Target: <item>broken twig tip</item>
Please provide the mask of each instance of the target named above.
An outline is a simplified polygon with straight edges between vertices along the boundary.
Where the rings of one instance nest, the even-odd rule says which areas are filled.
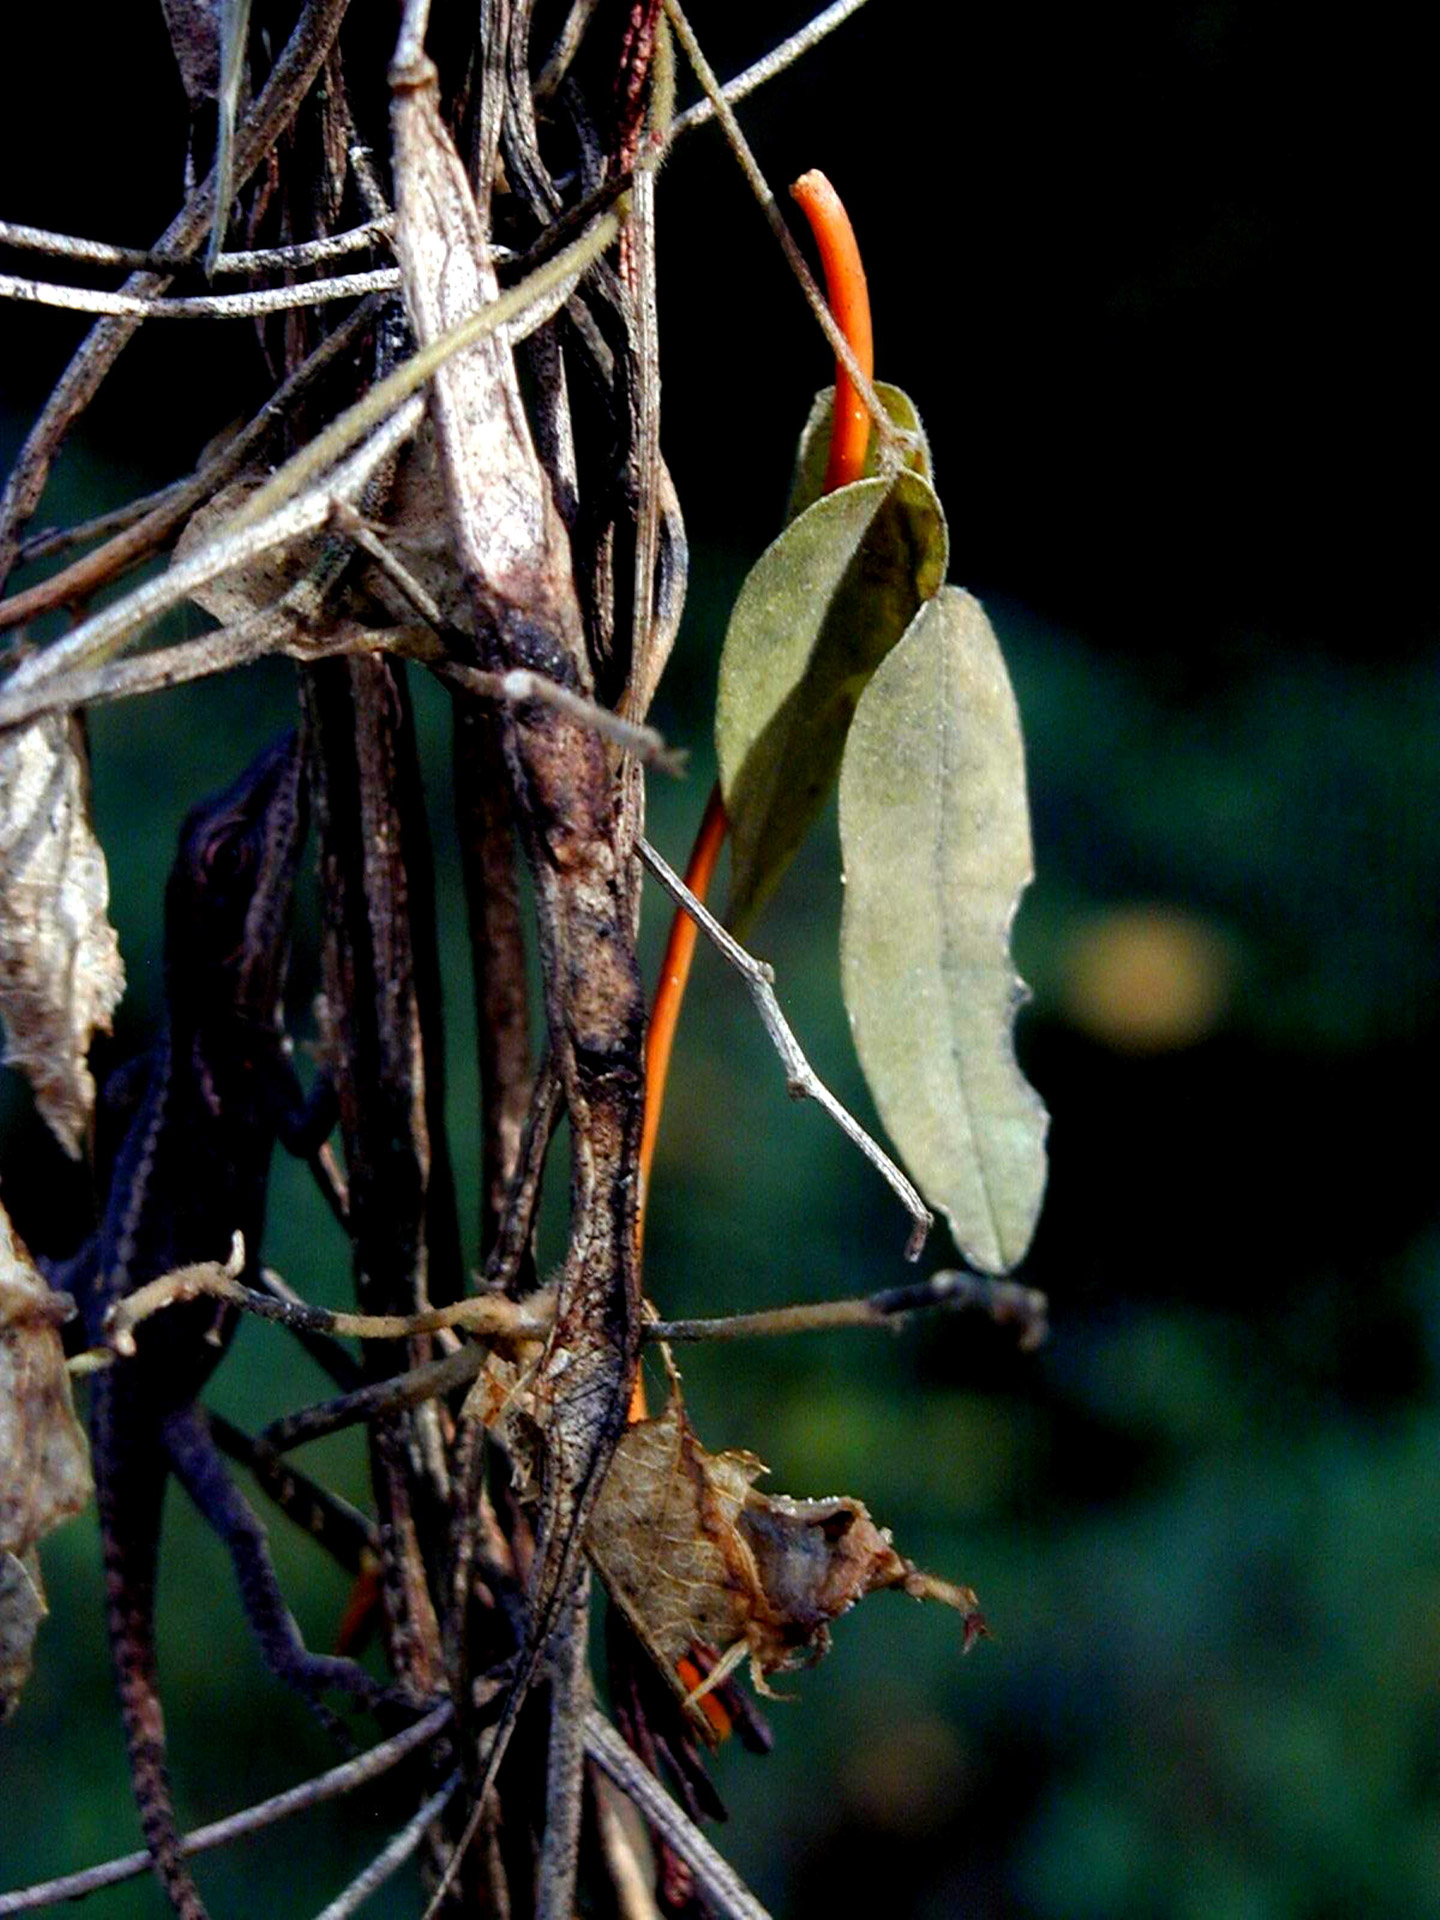
[[[904,1248],[904,1257],[907,1262],[913,1264],[920,1259],[926,1244],[930,1228],[933,1224],[933,1216],[927,1212],[922,1216],[915,1216]]]

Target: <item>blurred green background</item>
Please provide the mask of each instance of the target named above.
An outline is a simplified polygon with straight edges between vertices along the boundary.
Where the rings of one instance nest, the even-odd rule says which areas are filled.
[[[1440,1224],[1434,1180],[1440,721],[1429,509],[1414,478],[1435,424],[1420,216],[1422,63],[1413,50],[1277,3],[983,9],[961,20],[871,7],[745,116],[775,182],[822,164],[850,203],[872,275],[880,373],[908,388],[924,412],[952,530],[952,576],[986,600],[1010,661],[1027,735],[1038,872],[1015,936],[1036,999],[1021,1021],[1021,1054],[1053,1112],[1051,1194],[1024,1277],[1051,1294],[1053,1337],[1037,1357],[970,1320],[682,1356],[692,1413],[707,1444],[758,1451],[780,1491],[857,1494],[921,1564],[977,1587],[995,1635],[962,1663],[954,1617],[882,1594],[837,1626],[832,1656],[773,1707],[774,1755],[718,1759],[732,1818],[720,1844],[779,1916],[855,1911],[1054,1920],[1317,1920],[1440,1913]],[[685,785],[651,784],[651,837],[682,861],[712,774],[707,725],[724,612],[745,570],[779,527],[792,443],[827,360],[712,129],[678,152],[660,184],[666,442],[695,545],[690,611],[655,717],[695,758]],[[791,1106],[741,988],[702,953],[682,1026],[649,1231],[649,1289],[677,1314],[825,1296],[900,1282],[904,1224],[887,1193],[815,1111]],[[4,94],[64,53],[67,138],[38,150],[22,113],[0,133],[5,215],[133,243],[161,230],[178,190],[183,118],[156,9],[98,14],[61,49],[57,22],[27,17]],[[111,1699],[94,1524],[84,1517],[47,1548],[52,1611],[22,1710],[0,1735],[0,1887],[103,1857],[137,1841]],[[143,1042],[155,1019],[158,894],[180,816],[286,719],[292,687],[282,668],[94,717],[95,799],[131,983],[111,1061]],[[177,1499],[169,1512],[161,1652],[183,1818],[208,1818],[329,1763],[319,1730],[260,1670],[218,1549]],[[150,327],[122,360],[56,478],[41,519],[77,518],[181,472],[263,380],[249,335]],[[839,877],[832,810],[754,936],[811,1059],[844,1100],[871,1120],[838,996]],[[201,1867],[217,1914],[314,1912],[399,1821],[381,1792]],[[440,872],[455,1160],[464,1192],[476,1155],[463,907],[455,887],[444,700],[418,689]],[[252,1423],[325,1389],[276,1332],[249,1325],[212,1388],[217,1407]],[[305,1293],[341,1300],[345,1258],[293,1167],[278,1161],[267,1255]],[[81,330],[61,316],[0,312],[7,456]],[[76,1193],[6,1075],[1,1169],[7,1205],[32,1230]],[[328,1643],[344,1585],[278,1521],[274,1548],[308,1637]],[[722,74],[760,54],[800,10],[695,8]],[[159,1910],[145,1883],[92,1904],[99,1918]],[[312,1464],[356,1492],[358,1452],[336,1442]],[[292,1000],[302,1025],[314,966],[303,946]],[[651,978],[666,920],[656,904],[644,930]],[[403,1885],[372,1910],[418,1911]]]

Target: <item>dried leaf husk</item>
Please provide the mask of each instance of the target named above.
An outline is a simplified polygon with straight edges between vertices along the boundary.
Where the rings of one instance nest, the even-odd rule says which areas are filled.
[[[613,1599],[677,1694],[688,1695],[679,1669],[700,1649],[714,1649],[722,1656],[714,1672],[727,1673],[737,1651],[749,1660],[753,1682],[764,1693],[767,1674],[811,1663],[829,1648],[829,1624],[869,1593],[888,1586],[943,1599],[967,1614],[967,1643],[980,1628],[977,1602],[968,1588],[950,1588],[919,1573],[855,1499],[800,1500],[758,1493],[753,1486],[765,1467],[749,1452],[708,1453],[696,1438],[676,1393],[658,1418],[631,1425],[620,1442],[587,1531],[587,1551]],[[696,1700],[687,1701],[692,1725],[712,1745],[717,1734]]]
[[[36,1271],[0,1205],[0,1721],[13,1710],[30,1670],[34,1639],[46,1611],[36,1544],[86,1506],[92,1493],[88,1446],[75,1414],[58,1328],[75,1310],[68,1296],[51,1289]]]
[[[109,886],[105,857],[90,824],[88,777],[76,723],[70,716],[50,716],[0,740],[0,1008],[6,1031],[5,1063],[19,1067],[32,1082],[39,1110],[68,1153],[77,1160],[94,1110],[95,1086],[85,1058],[95,1031],[108,1032],[125,981],[117,939],[108,919]]]
[[[0,1724],[9,1717],[17,1705],[32,1668],[34,1643],[42,1620],[48,1612],[38,1558],[33,1549],[22,1557],[0,1550]]]
[[[34,1267],[0,1205],[0,1550],[22,1555],[57,1526],[83,1509],[92,1493],[87,1443],[76,1416],[58,1328],[74,1313],[70,1297],[51,1289]]]
[[[884,1123],[926,1199],[946,1213],[963,1254],[983,1272],[1006,1273],[1023,1257],[1032,1236],[1045,1187],[1048,1114],[1016,1063],[1012,1028],[1025,992],[1011,961],[1009,935],[1018,900],[1033,874],[1022,737],[1014,697],[995,635],[977,600],[949,586],[923,608],[862,695],[846,747],[840,782],[840,826],[846,885],[842,930],[843,991],[863,1069]]]
[[[948,549],[944,516],[934,492],[920,474],[903,472],[892,479],[867,479],[830,493],[802,512],[760,558],[742,587],[729,623],[720,666],[716,735],[721,785],[732,833],[732,874],[728,920],[741,931],[777,885],[834,780],[855,705],[870,676],[944,578]]]
[[[323,530],[294,541],[275,545],[242,566],[235,567],[198,587],[190,598],[221,624],[236,622],[278,605],[316,563],[328,536]],[[183,562],[229,531],[229,523],[270,476],[254,470],[226,484],[192,514],[176,543],[171,564]]]

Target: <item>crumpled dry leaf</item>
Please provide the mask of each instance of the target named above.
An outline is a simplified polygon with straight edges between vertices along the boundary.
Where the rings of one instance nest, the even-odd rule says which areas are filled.
[[[197,588],[191,597],[196,604],[222,624],[234,623],[276,605],[303,579],[318,559],[328,535],[323,529],[296,541],[273,546],[243,566],[232,569]],[[193,512],[176,542],[171,564],[176,565],[194,555],[225,530],[225,525],[271,476],[253,470],[234,479]]]
[[[475,629],[474,611],[450,530],[447,499],[433,424],[427,415],[413,441],[401,451],[386,509],[384,538],[388,548],[435,603],[448,626],[473,637]],[[372,561],[360,573],[368,592],[399,622],[415,620],[415,608],[401,589]]]
[[[34,1643],[40,1623],[48,1612],[37,1554],[33,1550],[23,1557],[0,1551],[0,1723],[7,1719],[15,1708],[32,1669]]]
[[[108,875],[104,856],[90,826],[88,780],[74,719],[58,715],[43,719],[0,741],[0,1009],[6,1028],[6,1062],[24,1071],[34,1087],[39,1110],[71,1157],[78,1158],[94,1107],[95,1087],[85,1059],[95,1031],[108,1031],[125,982],[116,936],[107,918]]]
[[[69,1296],[51,1289],[34,1267],[0,1205],[0,1550],[23,1555],[35,1543],[86,1506],[92,1493],[87,1443],[76,1416],[58,1328],[75,1310]]]
[[[92,1493],[88,1448],[75,1414],[57,1326],[75,1311],[69,1296],[53,1291],[36,1271],[0,1205],[0,1721],[12,1711],[29,1672],[34,1638],[46,1610],[35,1544],[86,1506]]]
[[[631,1425],[619,1444],[587,1528],[587,1553],[606,1587],[663,1673],[683,1698],[687,1691],[678,1669],[700,1649],[721,1655],[713,1675],[728,1673],[736,1657],[748,1655],[753,1683],[765,1693],[765,1675],[818,1660],[829,1647],[829,1624],[869,1592],[891,1587],[951,1604],[964,1614],[966,1647],[985,1629],[973,1591],[926,1576],[895,1550],[887,1530],[876,1527],[862,1503],[847,1497],[807,1501],[758,1493],[753,1485],[766,1468],[749,1452],[707,1453],[690,1427],[677,1391],[658,1418]],[[696,1730],[713,1743],[716,1733],[693,1699],[688,1708]]]

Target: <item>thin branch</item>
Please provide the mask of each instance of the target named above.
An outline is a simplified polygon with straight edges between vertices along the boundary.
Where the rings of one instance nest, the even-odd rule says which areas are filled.
[[[688,755],[684,749],[670,749],[657,729],[627,719],[551,679],[526,668],[499,673],[448,663],[435,668],[439,677],[482,697],[512,704],[537,701],[550,706],[630,752],[644,765],[653,767],[680,778],[686,770]]]
[[[309,663],[322,659],[382,652],[425,660],[437,644],[429,626],[370,628],[343,618],[312,639],[299,625],[294,611],[284,601],[193,640],[154,650],[138,657],[64,674],[32,694],[14,699],[0,692],[0,735],[53,712],[67,712],[162,691],[247,665],[274,653]]]
[[[208,271],[215,276],[303,270],[372,247],[388,239],[393,223],[388,215],[347,231],[287,246],[220,254]],[[22,250],[94,264],[166,272],[180,271],[195,264],[191,254],[129,248],[0,220],[0,243]]]
[[[409,1859],[419,1846],[427,1829],[440,1815],[460,1783],[461,1776],[458,1769],[392,1839],[363,1872],[318,1916],[318,1920],[346,1920]]]
[[[487,1257],[484,1278],[488,1290],[512,1291],[532,1236],[548,1149],[562,1109],[563,1091],[552,1053],[545,1053],[537,1070],[519,1146],[519,1154],[501,1215],[495,1242]]]
[[[870,1296],[741,1314],[720,1320],[646,1321],[640,1335],[648,1343],[681,1343],[821,1331],[852,1326],[885,1326],[914,1312],[943,1309],[984,1311],[999,1324],[1019,1327],[1021,1351],[1032,1351],[1046,1336],[1048,1303],[1044,1294],[1012,1282],[947,1269],[914,1286],[883,1290]],[[488,1356],[483,1345],[471,1345],[443,1358],[282,1417],[263,1430],[258,1439],[275,1452],[284,1452],[353,1424],[404,1409],[471,1382],[482,1369]],[[528,1321],[524,1338],[540,1338],[549,1328],[543,1295],[532,1295],[523,1306]],[[392,1324],[409,1331],[443,1309]],[[335,1318],[322,1309],[310,1309],[313,1325]],[[69,1363],[72,1372],[85,1370],[90,1354]]]
[[[659,1320],[646,1324],[646,1340],[675,1344],[777,1336],[854,1327],[869,1328],[898,1325],[914,1313],[933,1309],[978,1310],[1000,1325],[1017,1327],[1021,1352],[1031,1352],[1042,1344],[1048,1332],[1048,1300],[1044,1293],[1017,1283],[957,1270],[943,1270],[914,1285],[879,1291],[867,1296],[782,1307],[715,1319]]]
[[[721,1856],[598,1711],[592,1710],[585,1719],[585,1743],[588,1756],[629,1798],[643,1817],[694,1873],[699,1893],[723,1920],[770,1920],[767,1912]]]
[[[670,750],[656,729],[629,720],[552,679],[528,669],[493,672],[456,663],[434,663],[438,678],[481,698],[514,704],[535,701],[547,704],[635,755],[643,765],[653,765],[677,777],[683,774],[688,757],[683,750]],[[441,608],[375,529],[343,500],[334,502],[333,525],[370,557],[437,633],[446,631],[449,624]]]
[[[679,0],[664,0],[665,12],[693,68],[747,180],[807,300],[831,346],[867,406],[882,444],[898,458],[903,437],[890,419],[830,309],[801,252],[718,81],[700,47]]]
[[[423,48],[428,26],[429,0],[404,0],[400,32],[391,60],[391,75],[418,69],[424,63],[429,64]]]
[[[288,1816],[342,1795],[377,1778],[438,1735],[452,1719],[453,1707],[447,1702],[387,1741],[313,1779],[184,1836],[180,1845],[186,1857],[209,1851],[265,1829]],[[77,1872],[0,1895],[0,1916],[7,1916],[82,1897],[147,1873],[153,1864],[149,1852],[142,1850]]]
[[[16,566],[33,565],[62,552],[128,529],[148,514],[164,506],[193,480],[194,475],[187,475],[148,494],[137,497],[90,519],[70,526],[49,527],[28,536],[18,548]],[[9,606],[9,601],[0,601],[0,615]]]
[[[1015,1283],[946,1270],[915,1286],[886,1290],[866,1297],[741,1314],[722,1320],[647,1321],[640,1331],[646,1343],[680,1343],[822,1331],[850,1326],[884,1326],[917,1311],[974,1308],[988,1313],[998,1324],[1019,1327],[1021,1351],[1032,1351],[1046,1337],[1048,1304],[1044,1295]],[[488,1356],[484,1345],[473,1344],[433,1362],[284,1416],[263,1430],[257,1439],[269,1449],[281,1454],[346,1427],[406,1409],[470,1383],[482,1370]],[[84,1355],[69,1363],[71,1371],[80,1371],[92,1356]]]
[[[267,609],[244,620],[193,640],[155,651],[140,658],[67,673],[26,696],[23,688],[18,699],[7,687],[0,697],[0,734],[28,724],[46,715],[156,692],[242,666],[282,648],[294,625],[283,612]]]
[[[592,1765],[592,1782],[599,1838],[614,1891],[619,1920],[660,1920],[660,1912],[654,1896],[654,1861],[643,1864],[639,1854],[640,1833],[631,1831],[631,1824],[640,1828],[639,1816],[624,1803],[623,1797],[609,1777]]]
[[[59,606],[84,599],[164,543],[192,509],[218,491],[283,422],[292,405],[340,355],[349,349],[376,317],[376,303],[367,301],[344,319],[271,396],[246,425],[197,470],[134,507],[121,510],[123,531],[106,545],[43,582],[0,602],[0,627],[26,621]],[[110,530],[118,515],[75,530],[72,538],[81,539]],[[40,559],[39,543],[28,543],[21,551],[22,560]]]
[[[554,1297],[546,1291],[520,1303],[501,1296],[477,1296],[410,1315],[375,1315],[331,1310],[244,1286],[237,1277],[244,1267],[243,1235],[235,1233],[228,1263],[199,1262],[176,1269],[134,1290],[113,1306],[105,1318],[106,1339],[116,1355],[127,1359],[136,1352],[135,1328],[155,1313],[199,1297],[215,1297],[259,1317],[291,1328],[363,1339],[407,1339],[451,1327],[483,1339],[520,1341],[546,1338],[554,1319]]]
[[[549,1645],[550,1693],[544,1829],[536,1874],[535,1920],[573,1920],[584,1796],[585,1764],[583,1720],[592,1699],[588,1667],[588,1628],[590,1589],[588,1569],[583,1568]]]
[[[382,537],[382,530],[370,522],[346,501],[337,497],[332,506],[332,526],[368,555],[436,633],[446,631],[448,623],[443,611],[428,591]]]
[[[227,294],[166,297],[139,295],[76,287],[0,273],[0,298],[58,309],[96,314],[163,320],[251,319],[273,313],[399,289],[399,269],[389,268],[325,278],[295,285]]]
[[[335,1338],[326,1334],[296,1329],[296,1336],[300,1345],[341,1391],[352,1391],[364,1383],[364,1371],[361,1362]],[[258,1277],[260,1289],[281,1300],[301,1304],[301,1298],[274,1269],[261,1266]]]
[[[0,496],[0,582],[9,573],[16,532],[38,506],[50,468],[67,433],[92,400],[105,376],[141,322],[128,315],[100,319],[74,354],[29,433]],[[235,142],[234,186],[237,191],[276,144],[298,110],[333,45],[346,10],[347,0],[309,0],[244,122]],[[217,179],[215,169],[191,195],[159,241],[160,250],[193,253],[205,239],[212,219]],[[154,275],[133,275],[125,291],[147,295],[163,291],[164,281]]]
[[[568,297],[587,268],[611,245],[620,228],[617,213],[603,214],[570,246],[396,368],[303,449],[245,504],[244,520],[259,518],[295,495],[406,398],[428,382],[449,359],[504,327],[515,340],[548,321]]]
[[[248,1469],[263,1492],[292,1523],[326,1549],[343,1569],[356,1578],[364,1572],[367,1565],[380,1566],[382,1550],[379,1531],[374,1522],[347,1500],[311,1478],[258,1439],[209,1410],[208,1421],[212,1438],[227,1456]]]
[[[573,0],[560,34],[534,85],[533,97],[537,106],[543,104],[558,88],[576,54],[600,0]]]
[[[274,547],[284,545],[324,526],[330,517],[334,495],[360,491],[371,475],[417,431],[424,411],[424,400],[413,395],[381,424],[366,442],[317,486],[259,518],[245,510],[227,520],[214,539],[168,571],[77,626],[62,639],[19,665],[7,683],[5,709],[20,692],[47,685],[63,671],[109,660],[150,623],[216,577],[251,562]]]
[[[721,89],[725,102],[731,106],[777,75],[806,53],[865,4],[865,0],[837,0]],[[682,135],[716,117],[715,101],[707,97],[677,116],[669,129],[667,147]]]
[[[672,899],[691,916],[724,958],[744,978],[762,1022],[783,1064],[791,1097],[814,1099],[887,1181],[915,1222],[906,1248],[906,1259],[918,1259],[933,1218],[917,1190],[894,1162],[816,1076],[781,1011],[773,989],[773,969],[755,959],[721,926],[649,843],[642,839],[638,844],[641,859]]]
[[[286,1452],[350,1426],[404,1411],[473,1381],[489,1358],[486,1347],[477,1343],[403,1373],[283,1416],[262,1429],[259,1437],[277,1452]]]

